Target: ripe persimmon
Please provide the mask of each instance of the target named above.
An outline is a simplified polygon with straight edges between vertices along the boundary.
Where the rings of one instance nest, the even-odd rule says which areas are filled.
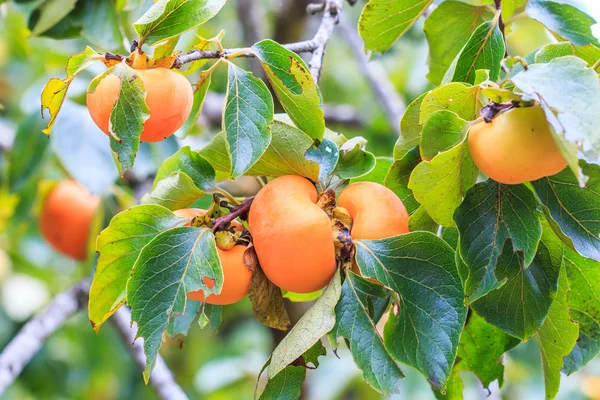
[[[326,286],[336,271],[335,251],[330,220],[326,213],[317,204],[317,191],[311,181],[299,176],[288,175],[276,178],[259,191],[251,206],[249,214],[249,227],[260,264],[265,275],[276,285],[283,289],[298,293],[307,293],[316,291]]]
[[[479,122],[470,129],[468,140],[468,145],[471,156],[475,164],[485,175],[498,182],[506,184],[519,184],[555,174],[561,171],[567,166],[567,162],[561,154],[556,143],[543,111],[540,106],[514,108],[499,115],[493,119],[491,123]]]
[[[226,251],[217,246],[217,252],[220,259],[224,277],[222,289],[220,294],[210,294],[205,300],[203,290],[191,292],[187,294],[187,298],[198,301],[218,305],[225,305],[232,304],[241,300],[247,295],[251,284],[252,271],[244,264],[244,253],[247,247],[243,245],[236,245]],[[200,209],[191,208],[173,211],[179,217],[192,219],[197,216],[203,215],[207,211]],[[208,277],[203,277],[202,281],[210,290],[214,285],[214,281]],[[236,230],[240,230],[243,226],[234,220],[232,224]],[[191,225],[188,222],[187,226]]]
[[[372,182],[358,182],[350,185],[343,190],[338,199],[337,205],[346,209],[352,218],[351,238],[356,239],[375,240],[395,236],[409,232],[408,221],[408,213],[404,205],[395,193],[388,188],[380,184]]]
[[[136,71],[144,85],[146,92],[146,103],[150,112],[150,117],[145,121],[140,140],[147,142],[155,142],[160,141],[170,136],[180,128],[185,122],[190,113],[193,102],[193,89],[185,77],[167,68],[137,69]],[[103,132],[109,135],[109,120],[113,106],[118,98],[121,84],[120,78],[114,75],[108,75],[102,79],[94,91],[87,93],[87,106],[93,120]]]
[[[88,253],[89,233],[93,218],[100,203],[100,196],[92,195],[85,186],[73,180],[65,180],[58,183],[45,198],[39,220],[39,226],[42,237],[54,248],[61,253],[74,259],[82,261],[86,259]]]

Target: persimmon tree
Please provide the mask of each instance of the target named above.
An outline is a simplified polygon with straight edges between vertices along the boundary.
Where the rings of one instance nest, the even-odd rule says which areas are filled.
[[[98,258],[89,293],[88,312],[93,329],[97,331],[120,310],[128,306],[145,354],[144,380],[150,379],[164,335],[178,337],[193,329],[220,327],[222,306],[218,297],[231,280],[247,291],[258,321],[286,333],[263,368],[268,379],[258,398],[298,398],[308,368],[316,368],[326,352],[323,339],[334,349],[345,343],[369,386],[386,396],[398,392],[403,367],[415,368],[426,378],[439,398],[462,398],[461,371],[472,371],[486,388],[494,381],[504,382],[503,353],[528,340],[539,341],[547,398],[557,396],[561,373],[574,374],[600,353],[600,118],[599,43],[589,28],[596,22],[577,7],[551,0],[481,0],[474,5],[454,0],[370,0],[362,9],[357,30],[372,60],[389,50],[421,17],[429,46],[429,80],[434,86],[411,103],[402,116],[392,164],[377,160],[362,137],[349,137],[327,128],[318,84],[326,45],[348,6],[360,7],[354,1],[328,0],[308,7],[323,18],[312,40],[290,43],[262,40],[242,48],[227,48],[227,36],[215,31],[213,39],[200,38],[187,54],[175,50],[179,36],[216,16],[226,0],[159,0],[132,26],[139,37],[132,44],[130,54],[98,53],[89,46],[68,60],[65,78],[53,78],[42,91],[41,106],[50,115],[43,133],[49,136],[73,78],[94,63],[104,63],[107,69],[88,84],[88,106],[96,122],[110,137],[110,148],[120,175],[133,167],[144,132],[185,137],[196,124],[216,70],[227,70],[221,132],[204,148],[181,147],[160,166],[150,191],[143,196],[140,204],[118,213],[96,239]],[[522,57],[510,55],[504,36],[516,19],[531,18],[544,25],[553,42]],[[216,183],[244,176],[256,177],[269,193],[245,198],[234,197]],[[182,117],[187,88],[167,94],[169,77],[195,76],[192,104]],[[314,301],[308,311],[292,326],[282,296],[295,301]],[[236,262],[252,272],[249,285],[235,271],[223,254],[237,248]],[[204,195],[213,195],[208,211],[183,211]],[[262,69],[249,72],[236,63],[241,58],[254,58]],[[178,117],[150,124],[174,107]],[[373,184],[357,190],[359,180]]]

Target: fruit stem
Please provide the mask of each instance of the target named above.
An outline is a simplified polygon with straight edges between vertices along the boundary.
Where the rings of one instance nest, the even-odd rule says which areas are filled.
[[[600,66],[600,59],[596,61],[592,67],[592,68],[595,72]]]
[[[219,194],[224,197],[232,203],[236,205],[238,207],[241,203],[240,199],[235,197],[232,195],[227,191],[226,190],[219,187],[216,187],[212,189],[207,192],[215,193]]]
[[[249,197],[236,207],[232,208],[231,212],[219,218],[215,219],[214,225],[212,229],[214,233],[218,231],[226,230],[229,224],[234,220],[239,217],[242,219],[246,219],[248,213],[251,205],[255,197]]]

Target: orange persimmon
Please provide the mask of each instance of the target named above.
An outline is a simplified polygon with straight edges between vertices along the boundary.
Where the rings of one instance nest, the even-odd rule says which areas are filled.
[[[169,69],[162,68],[136,70],[144,85],[146,92],[146,103],[150,112],[150,117],[145,121],[140,140],[147,142],[156,142],[167,138],[177,131],[185,122],[191,111],[193,100],[193,89],[185,77]],[[99,128],[109,136],[109,120],[113,106],[118,98],[121,85],[120,78],[114,75],[108,75],[102,79],[94,91],[87,93],[87,104],[91,117]]]
[[[485,175],[498,182],[506,184],[518,184],[557,174],[567,166],[567,162],[561,154],[552,133],[543,111],[539,106],[512,109],[503,113],[494,118],[491,123],[479,122],[470,129],[468,140],[469,151],[475,164]]]
[[[61,253],[74,259],[82,261],[86,259],[88,253],[89,233],[93,218],[100,203],[100,196],[92,195],[85,186],[73,180],[65,180],[58,183],[50,192],[44,200],[39,220],[39,226],[42,237],[54,248]]]

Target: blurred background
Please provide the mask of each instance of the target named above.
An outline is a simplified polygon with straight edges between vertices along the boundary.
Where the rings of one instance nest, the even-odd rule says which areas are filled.
[[[193,133],[183,141],[172,137],[160,143],[142,145],[133,173],[119,179],[109,148],[108,138],[95,127],[85,107],[85,91],[91,78],[105,69],[96,64],[75,79],[49,140],[40,131],[46,124],[40,117],[40,91],[50,77],[64,78],[67,58],[90,44],[95,50],[125,53],[134,35],[130,24],[152,5],[152,0],[0,0],[0,103],[5,108],[0,111],[0,350],[4,347],[29,318],[48,304],[54,295],[94,272],[94,263],[76,263],[56,253],[40,238],[37,221],[41,198],[48,183],[72,176],[103,197],[101,220],[105,226],[112,216],[132,204],[147,190],[159,163],[183,145],[199,148],[220,130],[220,111],[226,83],[226,68],[216,70],[202,116]],[[426,79],[428,46],[422,30],[423,18],[387,53],[374,62],[390,79],[383,82],[394,90],[395,110],[386,110],[369,82],[369,73],[355,51],[363,45],[352,38],[364,0],[352,7],[345,5],[342,23],[326,49],[321,85],[329,128],[349,136],[363,136],[369,141],[368,149],[380,157],[390,157],[398,132],[397,121],[407,104],[433,86]],[[81,312],[51,337],[2,399],[155,399],[154,391],[144,385],[142,377],[111,324],[104,326],[98,336],[92,331],[86,314]],[[222,326],[216,337],[196,326],[184,341],[166,341],[161,351],[177,380],[191,398],[214,399],[252,399],[256,377],[281,336],[255,321],[248,299],[224,309]],[[305,16],[306,0],[230,0],[217,16],[196,31],[185,34],[177,47],[187,52],[197,41],[196,34],[210,39],[223,29],[225,47],[242,47],[266,37],[285,43],[312,38],[321,16]],[[506,358],[506,384],[501,391],[493,383],[491,394],[484,390],[473,375],[464,372],[467,399],[541,399],[545,397],[538,344],[532,340],[510,352]],[[309,371],[303,396],[308,399],[377,399],[381,397],[365,384],[343,343],[337,359],[330,350],[317,370]],[[552,40],[539,23],[525,18],[514,21],[507,37],[510,55],[523,55]],[[558,399],[600,399],[600,360],[573,377],[564,377]],[[428,399],[435,397],[423,377],[405,366],[402,395],[393,398]],[[228,183],[228,189],[240,195],[258,190],[254,180]],[[600,20],[599,0],[570,1]],[[54,13],[44,12],[44,4],[54,2]],[[198,79],[199,71],[188,73],[191,83]],[[210,199],[200,199],[197,205],[206,205]],[[36,167],[26,171],[19,170],[23,165]],[[260,23],[248,27],[250,18]],[[293,309],[301,311],[305,305],[294,305]],[[471,0],[474,5],[487,1]]]

